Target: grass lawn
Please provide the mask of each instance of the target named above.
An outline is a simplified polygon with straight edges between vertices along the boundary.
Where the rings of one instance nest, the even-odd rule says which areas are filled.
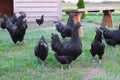
[[[51,49],[49,44],[49,54],[46,60],[45,64],[45,68],[41,68],[41,64],[38,64],[36,57],[34,55],[34,47],[38,41],[42,34],[43,35],[44,35],[48,43],[52,42],[51,41],[51,37],[50,39],[51,33],[56,33],[60,35],[55,29],[53,26],[53,25],[46,27],[44,27],[44,25],[48,25],[47,23],[42,26],[41,28],[35,24],[35,25],[30,23],[25,36],[25,44],[24,46],[20,45],[16,47],[14,45],[7,31],[5,30],[1,30],[0,28],[0,80],[119,80],[120,78],[120,47],[118,46],[117,46],[113,48],[107,45],[106,44],[105,53],[103,57],[102,63],[100,68],[97,67],[97,62],[93,63],[92,60],[92,58],[89,51],[90,47],[90,45],[95,35],[95,28],[100,26],[101,25],[86,22],[87,21],[89,20],[96,21],[100,23],[101,17],[102,16],[93,16],[87,15],[84,23],[83,21],[82,23],[83,25],[83,35],[80,37],[82,41],[83,47],[83,51],[81,55],[73,62],[72,61],[71,67],[73,67],[69,70],[61,71],[60,69],[60,65],[56,60],[54,56],[54,52]],[[120,21],[119,16],[113,16],[114,20],[114,22],[118,27],[119,21]],[[117,27],[113,28],[111,29],[117,29],[115,28]],[[96,58],[97,60],[97,55]]]

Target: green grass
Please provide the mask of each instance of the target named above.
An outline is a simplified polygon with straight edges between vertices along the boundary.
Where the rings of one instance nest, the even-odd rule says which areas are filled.
[[[20,45],[16,47],[14,45],[7,31],[3,30],[0,29],[0,73],[0,80],[119,80],[120,78],[120,52],[120,47],[118,46],[114,47],[116,48],[111,48],[110,46],[106,45],[105,52],[102,63],[100,69],[97,67],[97,62],[93,63],[92,60],[92,58],[89,51],[90,47],[90,45],[95,35],[95,28],[101,26],[98,24],[83,22],[82,22],[83,28],[83,34],[81,37],[82,42],[83,46],[83,51],[81,55],[73,62],[72,61],[71,67],[73,67],[69,70],[61,71],[60,69],[60,65],[56,60],[54,56],[54,52],[51,49],[49,44],[49,54],[46,60],[45,64],[45,68],[41,68],[41,64],[38,64],[37,61],[36,57],[34,55],[34,47],[37,43],[42,34],[43,35],[44,35],[48,43],[52,42],[51,41],[51,37],[50,39],[51,33],[56,33],[60,35],[53,27],[41,27],[41,28],[38,26],[31,26],[31,23],[30,23],[25,36],[25,44],[24,46]],[[88,15],[85,20],[86,21],[93,20],[91,21],[96,21],[100,23],[101,19],[102,16],[92,15],[94,16]],[[113,16],[114,20],[113,18],[115,24],[118,25],[120,20],[119,17],[120,16]],[[66,20],[67,17],[65,15],[63,19]],[[87,75],[90,75],[90,77],[85,76]],[[111,29],[116,29],[116,27],[115,27]]]

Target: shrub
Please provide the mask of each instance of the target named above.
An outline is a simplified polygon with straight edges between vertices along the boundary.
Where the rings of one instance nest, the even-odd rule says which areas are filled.
[[[85,8],[84,0],[78,0],[77,7],[80,8]],[[84,11],[81,18],[84,19],[85,17],[85,13]]]

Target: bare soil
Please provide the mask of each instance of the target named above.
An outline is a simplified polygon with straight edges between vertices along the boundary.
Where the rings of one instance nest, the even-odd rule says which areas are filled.
[[[97,67],[87,67],[84,74],[86,79],[87,80],[91,80],[91,78],[97,75],[105,75],[106,73],[106,72],[103,68]]]

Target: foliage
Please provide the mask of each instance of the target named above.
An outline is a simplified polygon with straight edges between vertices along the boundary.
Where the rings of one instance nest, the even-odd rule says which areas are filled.
[[[78,0],[77,7],[80,8],[85,8],[85,5],[84,0]],[[84,19],[85,17],[85,12],[83,12],[81,19]]]

